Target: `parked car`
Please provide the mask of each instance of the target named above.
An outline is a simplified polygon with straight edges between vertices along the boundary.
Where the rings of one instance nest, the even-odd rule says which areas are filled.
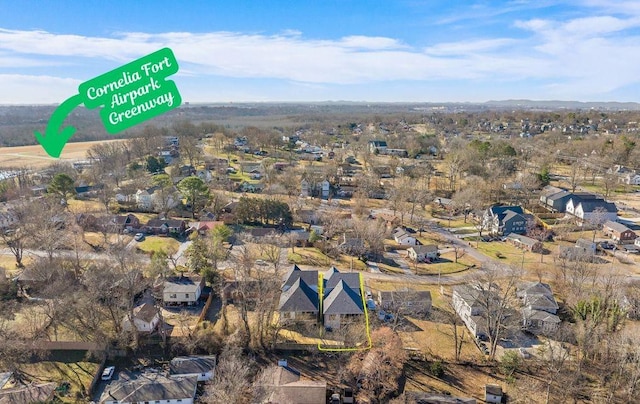
[[[375,310],[376,308],[376,304],[374,300],[369,298],[369,299],[366,300],[367,309],[371,310]]]
[[[134,240],[139,242],[143,240],[145,237],[146,236],[142,233],[136,233],[134,237]]]
[[[108,366],[110,367],[106,367],[103,372],[101,378],[101,380],[106,381],[111,380],[115,371],[115,366]]]

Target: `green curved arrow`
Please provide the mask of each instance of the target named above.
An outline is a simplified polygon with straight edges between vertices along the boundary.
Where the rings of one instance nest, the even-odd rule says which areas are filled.
[[[83,96],[76,94],[59,105],[53,113],[47,125],[44,137],[39,131],[34,132],[37,140],[51,157],[59,158],[61,152],[68,141],[72,137],[76,130],[73,126],[67,126],[58,133],[59,130],[67,117],[75,108],[83,103]]]

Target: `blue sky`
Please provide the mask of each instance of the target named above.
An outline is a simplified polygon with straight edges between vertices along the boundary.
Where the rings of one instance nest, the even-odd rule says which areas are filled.
[[[174,51],[181,70],[174,78],[184,101],[201,102],[284,101],[477,102],[500,99],[607,101],[640,101],[640,1],[591,0],[585,1],[474,1],[466,2],[431,0],[202,1],[150,0],[20,1],[0,0],[0,104],[59,103],[76,93],[78,84],[167,45]]]

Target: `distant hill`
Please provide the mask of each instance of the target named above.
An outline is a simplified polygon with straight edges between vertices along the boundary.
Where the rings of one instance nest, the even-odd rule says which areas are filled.
[[[484,105],[491,107],[503,108],[526,109],[531,109],[554,110],[560,109],[567,110],[582,110],[586,109],[611,110],[619,111],[626,110],[640,110],[640,103],[632,102],[586,102],[553,100],[539,101],[521,99],[519,100],[505,100],[497,101],[493,100],[485,102]]]

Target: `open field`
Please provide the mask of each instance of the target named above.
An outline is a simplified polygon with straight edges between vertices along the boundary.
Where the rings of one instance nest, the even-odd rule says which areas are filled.
[[[59,159],[54,159],[47,155],[43,148],[39,145],[11,147],[0,147],[0,168],[24,167],[37,169],[45,167],[55,162],[63,161],[71,162],[86,158],[86,151],[94,145],[109,142],[120,142],[123,140],[107,140],[102,141],[67,143]]]

